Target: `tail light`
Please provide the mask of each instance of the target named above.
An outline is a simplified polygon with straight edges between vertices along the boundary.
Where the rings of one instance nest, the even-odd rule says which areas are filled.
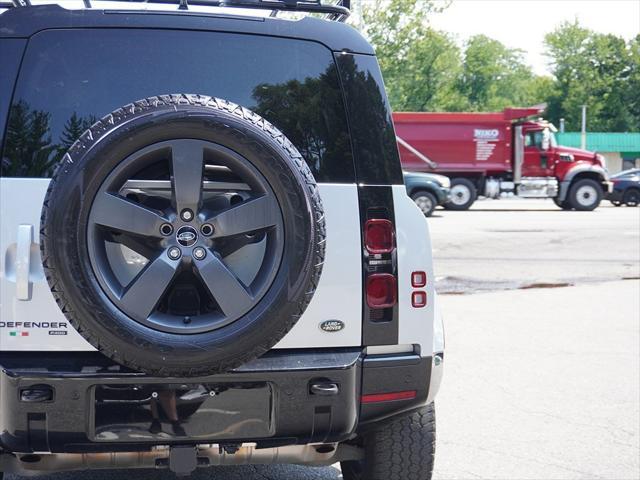
[[[417,288],[421,288],[426,286],[427,281],[427,277],[425,272],[423,271],[416,271],[412,273],[411,278],[411,282],[413,287]]]
[[[382,254],[391,253],[393,250],[395,245],[393,225],[391,221],[384,219],[371,219],[366,221],[364,231],[365,246],[368,252],[372,254]]]
[[[361,403],[363,404],[380,403],[392,401],[405,400],[411,400],[417,398],[417,391],[413,390],[409,391],[404,391],[387,393],[373,394],[369,394],[361,396]]]
[[[421,308],[426,306],[427,304],[427,293],[423,291],[414,291],[412,294],[412,306],[415,308]]]
[[[366,282],[366,293],[368,306],[373,309],[378,309],[389,308],[395,305],[397,299],[396,297],[397,285],[396,278],[394,275],[386,273],[376,273],[368,276]]]

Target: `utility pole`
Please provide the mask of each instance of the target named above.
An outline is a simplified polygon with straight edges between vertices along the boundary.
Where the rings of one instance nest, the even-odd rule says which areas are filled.
[[[586,151],[586,115],[587,105],[583,103],[582,108],[582,116],[581,137],[581,148]]]

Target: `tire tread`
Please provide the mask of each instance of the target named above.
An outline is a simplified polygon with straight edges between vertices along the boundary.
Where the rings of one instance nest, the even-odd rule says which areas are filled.
[[[228,101],[210,96],[191,94],[171,94],[151,97],[131,103],[104,116],[96,122],[74,142],[55,169],[47,189],[40,220],[40,247],[44,272],[55,300],[61,310],[76,330],[96,349],[116,362],[147,373],[160,376],[185,375],[190,377],[223,373],[238,367],[262,355],[287,334],[303,314],[317,289],[325,260],[326,232],[324,213],[318,186],[309,167],[300,153],[284,134],[266,120],[250,110]],[[285,150],[303,181],[312,204],[312,211],[318,212],[314,221],[315,248],[312,253],[310,288],[306,290],[296,305],[295,313],[282,322],[281,328],[264,337],[260,344],[240,354],[231,361],[218,363],[215,367],[208,366],[194,367],[187,370],[141,364],[95,334],[73,308],[72,303],[60,281],[59,274],[60,268],[50,250],[48,218],[51,213],[51,197],[55,194],[60,178],[69,172],[69,166],[74,163],[74,158],[83,153],[115,126],[131,117],[160,106],[170,106],[185,105],[202,107],[238,116],[250,122],[272,138]],[[132,343],[144,342],[148,340],[132,338]]]

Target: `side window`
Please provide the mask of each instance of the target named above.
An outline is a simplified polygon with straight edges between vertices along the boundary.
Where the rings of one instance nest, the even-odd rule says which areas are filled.
[[[543,136],[542,131],[529,131],[525,136],[525,147],[535,147],[542,150],[542,144]]]
[[[96,120],[119,107],[143,98],[167,93],[194,93],[219,97],[247,107],[264,117],[285,133],[302,154],[319,182],[355,183],[354,163],[339,77],[332,54],[326,47],[313,42],[225,33],[159,30],[78,29],[63,31],[46,31],[34,36],[29,42],[11,108],[3,153],[2,176],[25,177],[49,177],[60,158],[81,133]]]
[[[20,62],[24,48],[26,44],[26,40],[20,39],[0,39],[2,54],[2,59],[0,63],[0,146],[2,144],[12,94]],[[1,170],[1,165],[5,163],[4,157],[1,157],[0,168]]]
[[[359,183],[374,185],[379,184],[403,184],[402,172],[390,106],[387,98],[379,65],[375,57],[368,55],[340,53],[336,58],[344,90],[351,131],[353,135],[353,148],[355,157],[357,178]]]

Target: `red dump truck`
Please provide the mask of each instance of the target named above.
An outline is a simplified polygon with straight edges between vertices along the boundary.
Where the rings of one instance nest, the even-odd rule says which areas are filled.
[[[540,118],[545,106],[525,108],[508,108],[498,113],[420,113],[398,112],[393,115],[403,168],[409,171],[437,172],[451,178],[451,199],[445,208],[456,210],[467,210],[479,196],[498,198],[505,192],[528,198],[551,198],[563,209],[594,210],[611,187],[604,157],[594,152],[557,145],[552,124]]]

